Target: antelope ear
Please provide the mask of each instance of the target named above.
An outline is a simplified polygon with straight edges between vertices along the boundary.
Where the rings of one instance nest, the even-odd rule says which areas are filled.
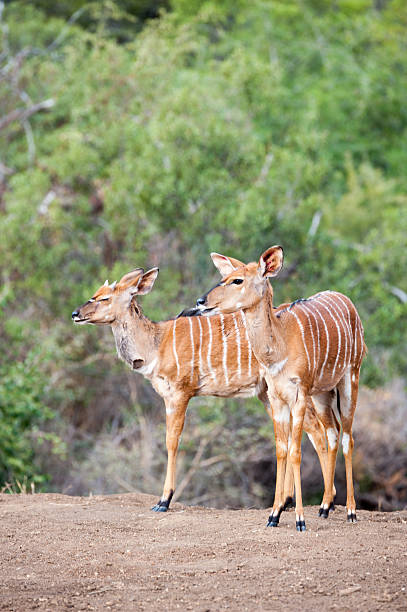
[[[138,282],[140,278],[144,272],[144,268],[138,268],[128,273],[122,277],[118,284],[120,289],[126,289],[133,286],[137,286]]]
[[[229,257],[228,259],[236,269],[245,265],[244,263],[239,260],[235,258]]]
[[[244,264],[238,260],[233,258],[230,258],[214,252],[213,251],[210,255],[215,266],[219,271],[224,278],[226,276],[239,267],[243,266]]]
[[[282,247],[277,245],[269,248],[262,254],[259,260],[258,269],[259,276],[262,278],[275,277],[280,271],[282,269],[284,256]]]
[[[159,268],[156,267],[148,271],[144,274],[140,278],[136,288],[136,293],[139,295],[143,295],[148,294],[151,290],[154,284],[159,272]]]

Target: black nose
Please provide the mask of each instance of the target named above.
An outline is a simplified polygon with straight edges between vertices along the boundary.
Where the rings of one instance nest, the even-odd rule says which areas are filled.
[[[201,306],[205,305],[206,299],[206,297],[202,297],[197,299],[196,304],[197,306]]]
[[[76,310],[72,312],[72,318],[74,318],[78,316],[79,315],[79,311],[77,310]]]

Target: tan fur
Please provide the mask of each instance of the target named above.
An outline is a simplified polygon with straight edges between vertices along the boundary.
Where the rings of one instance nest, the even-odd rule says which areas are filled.
[[[294,470],[297,521],[303,521],[300,478],[301,440],[305,410],[311,395],[314,399],[315,407],[327,433],[328,443],[328,466],[325,482],[325,492],[322,507],[327,509],[333,501],[333,480],[338,444],[339,425],[335,416],[336,396],[333,390],[338,389],[342,403],[341,420],[344,436],[343,442],[347,480],[347,507],[349,516],[355,517],[355,506],[352,477],[352,425],[357,396],[360,366],[366,351],[362,324],[353,303],[345,295],[328,291],[275,311],[272,306],[273,291],[267,279],[278,274],[282,266],[283,256],[281,247],[271,247],[261,256],[259,261],[238,267],[226,257],[218,254],[212,254],[213,261],[224,276],[222,282],[198,301],[204,314],[230,313],[239,308],[246,314],[253,351],[264,370],[275,428],[277,456],[277,473],[276,494],[271,517],[279,515],[283,506],[283,485],[288,451]],[[283,417],[288,408],[291,416],[291,429]],[[288,450],[288,438],[291,433],[291,444]]]
[[[154,388],[164,400],[166,406],[168,466],[161,502],[169,502],[175,489],[175,470],[178,445],[189,400],[196,395],[211,395],[223,397],[241,397],[258,396],[271,417],[271,412],[266,392],[266,384],[252,350],[244,317],[241,313],[211,317],[186,317],[155,323],[144,316],[136,299],[138,293],[143,294],[151,290],[158,270],[145,273],[140,269],[124,276],[114,288],[102,285],[89,301],[72,314],[76,323],[111,324],[119,357],[150,380]],[[324,475],[326,470],[327,456],[324,439],[324,432],[311,401],[306,412],[304,428],[314,441]],[[284,492],[285,498],[293,496],[292,475],[288,469]]]

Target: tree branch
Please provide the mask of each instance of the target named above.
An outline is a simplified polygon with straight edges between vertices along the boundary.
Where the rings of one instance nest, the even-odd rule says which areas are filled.
[[[28,108],[22,108],[16,109],[0,119],[0,131],[6,128],[7,126],[15,121],[19,121],[24,122],[31,116],[39,111],[46,110],[54,106],[55,102],[52,98],[47,100],[40,102]]]

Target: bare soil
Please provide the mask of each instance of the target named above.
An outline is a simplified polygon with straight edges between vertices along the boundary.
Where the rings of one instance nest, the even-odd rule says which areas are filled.
[[[384,610],[407,610],[407,511],[388,513],[358,511],[358,524],[348,524],[344,507],[338,507],[328,520],[318,518],[318,507],[306,507],[307,533],[296,533],[294,512],[285,513],[278,528],[266,528],[267,510],[221,510],[175,504],[169,513],[157,514],[149,510],[157,498],[140,494],[130,494],[84,498],[50,494],[0,495],[0,609],[20,611],[29,610],[196,610],[200,611],[235,610]]]

